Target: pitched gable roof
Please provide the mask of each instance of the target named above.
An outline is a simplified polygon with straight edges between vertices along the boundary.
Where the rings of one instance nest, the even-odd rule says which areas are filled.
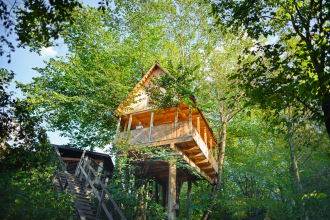
[[[141,89],[142,88],[147,86],[149,80],[155,75],[155,71],[157,68],[161,70],[162,73],[168,74],[166,70],[165,71],[158,62],[154,62],[154,63],[150,69],[148,71],[137,84],[132,90],[126,98],[118,107],[115,111],[116,114],[119,115],[121,111],[122,111],[130,104],[132,100],[138,93]]]

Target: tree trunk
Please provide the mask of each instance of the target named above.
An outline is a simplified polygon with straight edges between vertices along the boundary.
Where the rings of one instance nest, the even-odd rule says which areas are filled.
[[[298,192],[301,193],[302,191],[302,187],[300,177],[299,169],[296,158],[295,153],[295,147],[293,137],[293,133],[290,132],[289,137],[289,141],[290,154],[291,164],[292,172],[295,182],[296,185],[298,189]]]
[[[219,144],[218,165],[219,168],[218,173],[218,179],[216,185],[213,187],[210,208],[205,212],[204,213],[202,217],[202,220],[206,220],[210,218],[210,215],[214,208],[216,199],[218,197],[220,190],[220,189],[222,182],[223,167],[225,154],[226,145],[227,133],[227,120],[223,118],[222,123],[222,127],[220,136],[221,138],[221,140]]]
[[[221,138],[219,149],[218,162],[219,166],[218,175],[218,182],[217,186],[220,186],[218,187],[219,189],[222,182],[222,178],[223,168],[225,153],[226,146],[227,134],[227,121],[223,121],[222,123]]]
[[[296,187],[295,187],[294,191],[300,195],[303,193],[303,187],[301,182],[299,169],[298,164],[295,153],[294,131],[294,123],[290,121],[290,125],[288,135],[288,142],[290,151],[291,167],[292,174],[294,178],[295,184]],[[301,207],[301,211],[303,215],[301,218],[307,220],[308,218],[308,216],[305,209],[305,205],[304,202],[302,202]]]

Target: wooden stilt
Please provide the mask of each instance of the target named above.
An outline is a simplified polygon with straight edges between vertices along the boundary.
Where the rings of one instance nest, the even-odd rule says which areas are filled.
[[[117,123],[116,133],[117,135],[120,131],[121,118],[120,116]]]
[[[175,207],[176,209],[176,165],[174,161],[171,161],[169,164],[169,169],[168,188],[168,220],[175,220],[176,218]]]
[[[129,117],[128,126],[127,131],[130,131],[131,130],[132,118],[132,114],[130,114]]]

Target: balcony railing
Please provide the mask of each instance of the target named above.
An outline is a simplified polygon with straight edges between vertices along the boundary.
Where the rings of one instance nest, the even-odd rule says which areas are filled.
[[[176,138],[177,139],[184,137],[191,137],[196,143],[199,148],[212,165],[215,170],[218,170],[217,165],[211,151],[206,144],[199,133],[198,133],[197,129],[193,127],[191,121],[180,121],[182,122],[164,124],[147,128],[137,129],[118,133],[116,136],[115,142],[119,142],[123,140],[123,139],[127,139],[128,143],[133,144],[142,144],[140,145],[147,144],[145,145],[151,144],[155,142],[159,142],[164,141],[173,140],[174,143]]]

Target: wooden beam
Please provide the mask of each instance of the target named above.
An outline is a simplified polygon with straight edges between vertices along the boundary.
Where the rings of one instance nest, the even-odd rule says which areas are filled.
[[[127,131],[128,123],[129,120],[125,120],[124,131],[125,133]]]
[[[192,158],[201,157],[205,157],[205,154],[204,156],[203,152],[189,156]]]
[[[213,179],[209,176],[195,164],[195,162],[191,160],[184,154],[182,154],[183,159],[192,167],[196,169],[197,171],[198,172],[204,176],[204,178],[212,184],[215,183],[215,179],[213,177]],[[171,149],[172,149],[176,151],[181,151],[173,144],[170,145]]]
[[[204,127],[204,140],[206,147],[207,145],[207,134],[206,127]]]
[[[201,133],[200,128],[200,118],[198,115],[197,120],[197,130],[199,134]]]
[[[210,162],[206,159],[204,160],[202,160],[195,163],[195,164],[199,164],[208,163]]]
[[[188,142],[193,140],[194,139],[190,136],[182,136],[184,137],[175,138],[161,141],[157,141],[151,142],[148,144],[147,145],[155,146],[162,145],[167,145],[173,142],[178,143]]]
[[[132,122],[132,114],[130,114],[129,117],[128,126],[127,131],[130,131]]]

